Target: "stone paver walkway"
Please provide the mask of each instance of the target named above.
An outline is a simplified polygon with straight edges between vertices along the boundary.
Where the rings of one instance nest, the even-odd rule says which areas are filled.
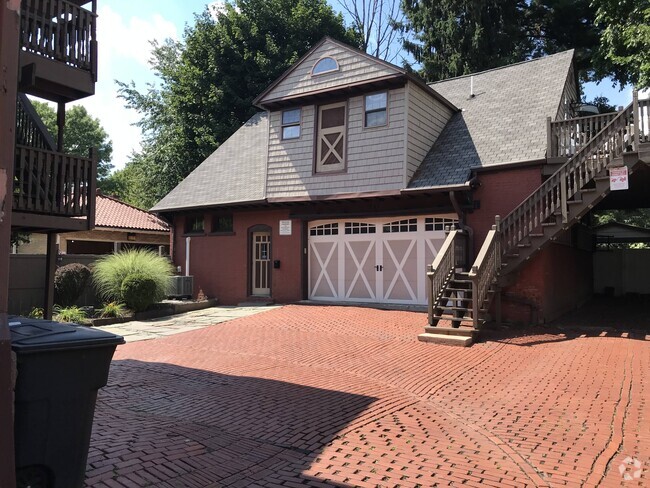
[[[218,306],[205,309],[169,316],[139,321],[134,321],[98,327],[95,328],[123,336],[126,342],[132,342],[153,339],[199,329],[231,320],[252,315],[273,309],[278,306],[250,306],[246,307]]]
[[[446,486],[539,487],[650,486],[650,336],[644,334],[563,332],[545,329],[522,336],[501,334],[466,349],[417,342],[417,336],[426,320],[425,314],[346,307],[287,306],[183,334],[118,347],[107,387],[100,390],[88,463],[87,486],[96,488],[145,486],[166,487],[414,487]]]

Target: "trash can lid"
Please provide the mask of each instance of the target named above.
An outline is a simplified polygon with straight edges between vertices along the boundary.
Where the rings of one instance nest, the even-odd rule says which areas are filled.
[[[9,325],[12,349],[16,352],[26,353],[31,352],[41,352],[53,350],[87,348],[116,345],[125,343],[123,337],[104,331],[83,326],[61,323],[52,321],[12,316],[9,320]]]

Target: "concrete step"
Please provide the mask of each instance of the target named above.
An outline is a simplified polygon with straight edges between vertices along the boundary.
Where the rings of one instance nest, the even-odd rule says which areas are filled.
[[[458,336],[443,334],[435,333],[423,333],[418,335],[418,340],[423,342],[446,345],[455,346],[466,347],[470,346],[473,342],[472,337]]]
[[[455,328],[451,327],[447,327],[425,326],[425,333],[459,336],[468,337],[476,337],[479,331],[471,327],[463,327]]]

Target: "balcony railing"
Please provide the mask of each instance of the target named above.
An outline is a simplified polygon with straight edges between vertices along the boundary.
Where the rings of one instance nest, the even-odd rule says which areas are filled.
[[[547,157],[551,158],[560,157],[571,157],[577,152],[594,136],[598,133],[614,119],[618,114],[614,112],[596,115],[555,121],[548,120],[548,152]]]
[[[43,214],[62,217],[89,217],[94,209],[94,199],[96,183],[96,162],[94,157],[87,158],[59,153],[39,148],[16,145],[16,154],[14,178],[13,211]]]
[[[16,143],[25,146],[54,151],[56,147],[53,139],[32,105],[27,96],[23,94],[19,94],[17,99],[16,122]]]
[[[70,66],[91,72],[95,81],[97,72],[96,4],[96,0],[92,0],[92,11],[82,8],[75,3],[64,0],[23,0],[21,14],[21,45],[23,50],[64,63]]]

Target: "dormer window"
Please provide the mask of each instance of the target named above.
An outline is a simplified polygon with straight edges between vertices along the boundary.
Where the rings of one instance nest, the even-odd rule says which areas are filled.
[[[300,108],[296,109],[286,110],[282,112],[282,140],[292,139],[296,139],[300,137],[300,132],[301,110]]]
[[[324,57],[317,61],[312,70],[312,76],[317,75],[323,74],[339,70],[339,66],[337,62],[334,58],[330,57]]]

